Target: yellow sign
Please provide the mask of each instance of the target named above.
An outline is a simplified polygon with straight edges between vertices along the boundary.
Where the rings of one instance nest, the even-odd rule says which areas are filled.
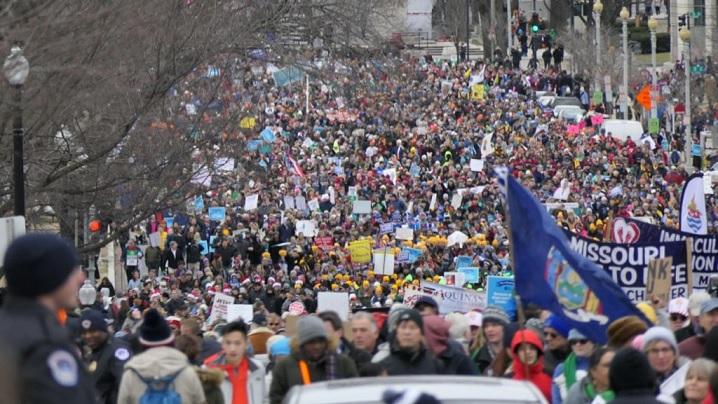
[[[352,242],[349,246],[351,253],[351,261],[355,263],[369,263],[371,260],[371,243],[368,241],[358,241]]]
[[[245,129],[251,129],[255,127],[256,123],[256,122],[255,118],[251,117],[245,117],[241,119],[240,124],[240,128]]]
[[[484,85],[478,84],[476,84],[471,86],[471,98],[476,100],[480,100],[484,98],[484,92],[485,88]]]

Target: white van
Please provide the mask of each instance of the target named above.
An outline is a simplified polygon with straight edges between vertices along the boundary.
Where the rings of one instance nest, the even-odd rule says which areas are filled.
[[[625,120],[611,119],[607,119],[601,124],[601,128],[607,134],[610,132],[613,137],[618,139],[622,142],[625,142],[629,136],[635,143],[639,143],[644,131],[642,124],[638,121]]]

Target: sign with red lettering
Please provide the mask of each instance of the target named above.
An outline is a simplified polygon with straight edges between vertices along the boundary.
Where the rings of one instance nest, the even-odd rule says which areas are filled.
[[[320,237],[315,237],[314,239],[315,245],[319,248],[324,251],[329,251],[333,249],[333,240],[332,236],[324,236]]]

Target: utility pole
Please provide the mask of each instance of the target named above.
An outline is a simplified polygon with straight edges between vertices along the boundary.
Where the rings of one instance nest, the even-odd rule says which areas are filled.
[[[466,61],[470,61],[470,17],[471,11],[470,4],[470,0],[466,0]]]
[[[489,54],[493,56],[493,52],[496,46],[496,0],[490,0],[490,32],[493,33],[492,46]],[[486,50],[485,53],[486,56]]]

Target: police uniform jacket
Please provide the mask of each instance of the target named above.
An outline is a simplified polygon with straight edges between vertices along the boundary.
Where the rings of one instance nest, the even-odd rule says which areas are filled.
[[[20,401],[25,404],[58,402],[56,403],[96,403],[96,393],[86,369],[83,364],[76,345],[72,343],[66,331],[60,323],[55,314],[35,300],[16,296],[9,296],[0,312],[0,341],[20,358],[19,378],[21,382]]]
[[[118,339],[114,340],[108,339],[108,341],[100,347],[85,356],[85,361],[92,380],[98,392],[100,399],[99,403],[113,404],[117,402],[117,396],[125,364],[129,359],[131,355],[131,349],[127,342]]]

